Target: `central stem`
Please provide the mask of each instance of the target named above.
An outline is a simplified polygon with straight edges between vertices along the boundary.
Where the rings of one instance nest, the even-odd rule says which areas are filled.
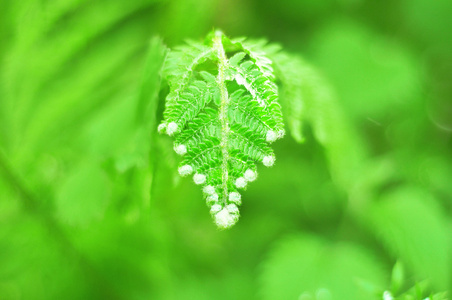
[[[228,114],[228,110],[229,102],[228,93],[225,82],[225,72],[228,63],[226,55],[223,47],[222,40],[222,32],[217,31],[213,40],[213,46],[219,60],[218,69],[218,74],[216,80],[220,88],[220,100],[219,117],[221,125],[221,137],[220,146],[222,153],[222,167],[221,165],[222,173],[222,194],[221,200],[224,206],[226,205],[228,194],[228,163],[229,159],[228,144],[229,129]]]

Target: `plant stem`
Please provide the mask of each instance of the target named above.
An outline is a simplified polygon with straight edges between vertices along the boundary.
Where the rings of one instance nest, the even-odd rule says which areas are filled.
[[[229,132],[228,111],[229,101],[228,92],[225,83],[225,72],[228,63],[222,43],[222,39],[223,33],[220,31],[216,31],[213,41],[213,46],[217,54],[219,60],[218,67],[218,74],[216,79],[220,89],[220,102],[219,117],[221,125],[221,137],[220,146],[222,154],[222,167],[221,165],[222,173],[222,194],[221,200],[224,207],[226,204],[228,193],[228,163],[229,159],[228,142]]]

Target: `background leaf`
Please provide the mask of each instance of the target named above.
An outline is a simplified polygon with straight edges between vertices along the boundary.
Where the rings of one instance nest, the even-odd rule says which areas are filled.
[[[406,186],[399,188],[381,196],[380,201],[374,204],[371,215],[377,236],[382,240],[395,257],[399,257],[415,274],[418,280],[429,279],[436,288],[445,289],[450,281],[450,270],[448,266],[450,261],[451,238],[449,232],[449,225],[438,206],[436,200],[427,193],[419,188]]]
[[[357,246],[349,243],[333,243],[308,235],[283,238],[276,247],[270,252],[269,257],[264,263],[261,278],[261,294],[263,299],[295,299],[309,295],[323,294],[330,299],[342,299],[346,297],[350,299],[363,299],[373,296],[358,288],[357,280],[364,280],[381,287],[386,279],[378,261],[374,258],[372,254]]]

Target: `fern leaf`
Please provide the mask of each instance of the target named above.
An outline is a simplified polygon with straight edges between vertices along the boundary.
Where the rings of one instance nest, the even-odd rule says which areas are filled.
[[[282,52],[269,55],[274,63],[275,73],[281,85],[281,101],[289,130],[293,138],[300,143],[304,141],[303,133],[303,124],[309,124],[316,139],[321,145],[325,147],[327,156],[330,163],[330,171],[335,182],[347,191],[351,191],[355,183],[362,175],[362,168],[366,153],[360,138],[342,112],[337,97],[325,78],[315,69],[298,56]]]
[[[170,52],[165,63],[164,72],[171,90],[167,96],[163,122],[158,127],[159,132],[175,137],[174,150],[179,154],[184,156],[178,171],[181,176],[193,175],[194,183],[203,186],[204,196],[217,225],[221,228],[229,228],[237,222],[239,215],[238,207],[241,203],[241,196],[239,190],[244,188],[257,177],[257,161],[269,167],[275,163],[275,156],[269,144],[284,136],[284,125],[271,60],[266,57],[264,51],[255,49],[265,47],[265,42],[247,42],[242,39],[230,40],[222,33],[218,31],[208,35],[205,44],[190,41]]]

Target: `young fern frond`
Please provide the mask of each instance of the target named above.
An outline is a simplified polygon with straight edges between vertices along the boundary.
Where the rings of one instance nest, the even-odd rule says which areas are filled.
[[[356,182],[362,175],[361,167],[366,155],[358,135],[343,113],[338,99],[333,89],[321,73],[299,56],[280,51],[269,56],[272,61],[280,88],[280,100],[288,128],[294,140],[300,143],[304,142],[303,125],[308,124],[315,139],[325,148],[326,156],[329,161],[331,176],[335,183],[346,191],[351,191]]]
[[[284,136],[284,125],[271,60],[265,55],[278,50],[273,46],[267,46],[264,41],[251,42],[240,39],[231,40],[219,31],[209,34],[204,43],[192,42],[174,49],[168,56],[165,63],[164,73],[170,87],[170,91],[166,99],[166,105],[164,113],[164,120],[158,127],[159,132],[175,137],[174,150],[184,157],[178,170],[181,176],[193,175],[194,182],[203,186],[204,196],[217,225],[221,228],[229,228],[237,222],[239,215],[238,207],[241,203],[241,196],[239,190],[244,188],[257,177],[257,161],[269,167],[275,163],[275,156],[269,144]]]

